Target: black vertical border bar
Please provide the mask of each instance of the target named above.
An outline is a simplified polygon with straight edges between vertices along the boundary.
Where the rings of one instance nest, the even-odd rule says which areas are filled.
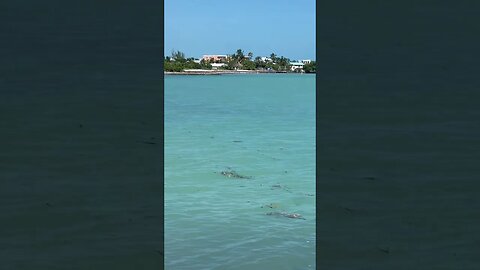
[[[479,193],[480,128],[478,124],[480,92],[479,37],[479,1],[385,1],[327,0],[317,2],[317,103],[316,151],[317,159],[316,184],[317,242],[317,269],[480,269],[480,226],[480,216],[474,213],[480,204]],[[328,170],[352,153],[350,146],[363,151],[348,162],[356,163],[357,167],[349,167],[336,176]],[[360,209],[368,212],[370,216],[362,216]],[[332,140],[337,145],[326,145]],[[365,206],[360,203],[370,201]]]
[[[42,2],[9,0],[0,2],[0,147],[0,202],[2,209],[0,220],[0,269],[131,269],[148,265],[163,266],[164,149],[163,122],[164,111],[163,62],[164,35],[163,23],[164,1],[149,0],[140,2],[129,0],[103,2],[97,1],[68,2],[56,0]],[[134,177],[121,175],[123,171],[133,174],[139,172],[152,192],[139,194]],[[132,111],[144,105],[149,109],[146,121],[144,112]],[[135,227],[124,235],[116,234],[135,223]],[[129,172],[125,167],[134,164],[135,168]],[[145,87],[146,91],[134,91],[139,87]],[[145,133],[131,132],[139,128]],[[149,196],[150,201],[143,200],[143,195]],[[112,193],[114,198],[103,198]],[[151,138],[156,141],[144,143]],[[132,215],[137,210],[142,214]],[[139,227],[150,229],[143,231]]]
[[[321,132],[320,130],[318,121],[321,116],[319,112],[320,86],[319,81],[321,66],[323,64],[320,58],[321,55],[318,49],[321,41],[319,33],[321,28],[320,21],[318,17],[320,13],[319,11],[319,7],[321,0],[315,0],[316,4],[315,6],[316,12],[315,25],[316,23],[315,32],[315,39],[316,43],[315,50],[316,72],[315,76],[316,78],[315,82],[316,92],[315,96],[316,100],[316,137],[315,141],[316,161],[315,172],[316,178],[316,183],[315,187],[316,191],[315,201],[316,223],[316,239],[315,243],[316,251],[316,269],[321,269],[321,248],[319,243],[320,235],[320,229],[319,222],[321,221],[320,216],[321,214],[319,210],[320,178],[318,163],[320,155],[320,151],[318,145],[319,132]]]
[[[164,124],[165,117],[164,104],[165,93],[164,80],[164,60],[165,52],[164,54],[165,36],[164,21],[165,19],[164,0],[160,0],[161,8],[160,7],[161,13],[161,23],[159,27],[161,28],[161,47],[160,56],[162,60],[159,62],[161,63],[159,71],[161,75],[161,96],[159,105],[161,109],[160,123],[161,127],[161,164],[159,164],[160,168],[161,183],[160,187],[161,205],[161,209],[159,209],[162,222],[161,231],[161,261],[162,269],[164,268],[165,254],[165,248],[164,243],[165,235],[164,223],[165,218],[164,213],[164,206],[165,202],[164,197],[164,173],[165,169],[164,162],[164,152],[165,146],[164,133],[165,135],[164,129],[165,125]]]

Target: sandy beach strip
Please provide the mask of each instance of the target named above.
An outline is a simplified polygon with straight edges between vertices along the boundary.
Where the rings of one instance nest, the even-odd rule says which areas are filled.
[[[214,70],[194,69],[187,69],[181,72],[169,72],[165,71],[164,74],[167,75],[213,75],[232,74],[247,74],[268,73],[278,73],[276,72],[269,71],[249,70]]]

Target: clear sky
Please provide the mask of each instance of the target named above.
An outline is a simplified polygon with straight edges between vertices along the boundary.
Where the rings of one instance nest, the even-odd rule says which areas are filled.
[[[165,0],[165,55],[170,55],[173,49],[184,52],[187,57],[199,58],[205,54],[232,54],[238,49],[242,49],[246,54],[251,51],[255,56],[269,56],[273,51],[276,55],[288,57],[292,60],[309,59],[315,59],[315,0]]]

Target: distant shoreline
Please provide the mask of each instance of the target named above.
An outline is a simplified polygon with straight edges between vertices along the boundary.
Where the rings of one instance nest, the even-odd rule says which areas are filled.
[[[166,75],[214,75],[235,74],[279,74],[277,73],[284,74],[302,74],[300,73],[292,73],[275,71],[271,71],[249,70],[206,70],[196,69],[194,70],[187,70],[180,72],[172,72],[164,71],[165,76]]]

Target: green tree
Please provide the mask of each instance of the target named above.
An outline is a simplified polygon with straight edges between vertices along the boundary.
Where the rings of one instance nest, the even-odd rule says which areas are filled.
[[[188,60],[188,61],[184,63],[184,69],[201,69],[201,64],[197,63],[192,60]]]
[[[289,71],[291,66],[290,63],[290,59],[286,58],[282,56],[279,59],[277,56],[275,64],[277,65],[277,70],[282,71]]]
[[[257,56],[254,61],[256,68],[264,68],[266,67],[266,63],[263,61],[262,61],[260,56]]]
[[[212,69],[212,65],[209,62],[202,59],[200,62],[200,65],[202,69]]]
[[[275,53],[272,53],[270,56],[270,57],[273,63],[274,62],[275,64],[276,60],[276,56]]]
[[[185,59],[185,54],[183,52],[172,50],[172,59],[175,61],[182,62],[180,63],[184,63],[188,60]]]
[[[303,69],[305,72],[306,73],[316,73],[316,61],[313,61],[304,65]]]
[[[242,66],[244,69],[251,70],[255,70],[256,66],[254,62],[250,60],[246,59],[248,60],[244,60],[243,64],[242,62]]]
[[[241,62],[244,58],[245,57],[243,51],[240,49],[239,48],[236,52],[236,59],[240,61]]]
[[[184,70],[183,64],[175,61],[164,62],[164,69],[165,71],[174,72],[180,72]]]
[[[233,70],[239,67],[239,63],[237,59],[232,57],[232,58],[228,60],[226,64],[225,69],[229,70]]]

